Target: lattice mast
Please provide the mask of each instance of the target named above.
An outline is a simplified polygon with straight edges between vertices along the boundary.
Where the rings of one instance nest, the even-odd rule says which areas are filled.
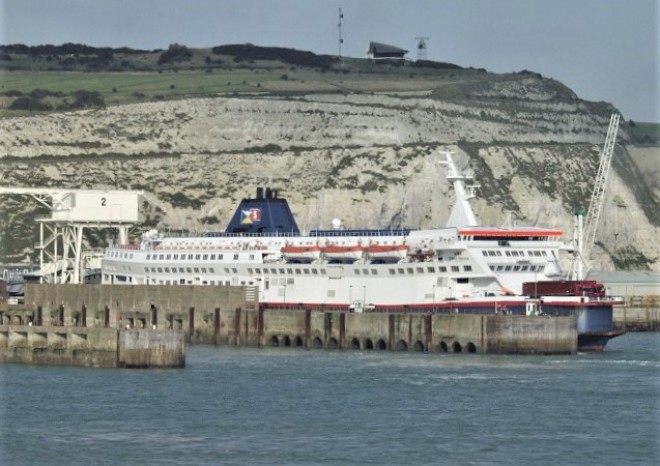
[[[429,39],[429,37],[414,37],[416,38],[414,39],[418,41],[417,50],[417,60],[427,60],[427,45],[426,43]]]
[[[343,15],[342,10],[343,9],[339,8],[338,13],[338,54],[342,67],[344,64],[344,58],[342,54],[342,47],[344,40],[342,34],[342,21],[344,16]]]
[[[570,278],[574,280],[579,279],[584,279],[585,275],[584,267],[590,258],[591,251],[595,242],[595,238],[598,227],[599,219],[603,204],[607,181],[610,169],[615,146],[619,123],[620,115],[615,112],[611,117],[607,133],[606,138],[600,158],[598,171],[585,219],[583,220],[584,212],[580,210],[576,210],[577,225],[578,225],[576,237],[577,243],[577,256],[573,262]]]

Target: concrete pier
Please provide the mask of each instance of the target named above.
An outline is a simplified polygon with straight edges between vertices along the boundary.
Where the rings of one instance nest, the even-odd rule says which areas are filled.
[[[469,352],[487,354],[571,354],[577,352],[577,329],[575,317],[543,317],[500,315],[436,315],[416,313],[352,313],[334,310],[329,306],[320,310],[298,309],[264,309],[255,301],[256,291],[251,287],[199,286],[40,285],[29,284],[26,291],[25,308],[0,312],[0,324],[22,327],[48,325],[65,334],[91,328],[139,331],[179,331],[190,344],[202,344],[265,347],[287,346],[304,348],[441,352]],[[141,340],[126,336],[123,341],[134,342],[130,365],[141,366],[156,356],[141,353]]]
[[[613,320],[616,327],[629,331],[637,332],[642,331],[660,331],[660,296],[654,295],[646,296],[631,296],[627,297],[625,306],[615,307],[613,314]]]
[[[18,325],[0,325],[0,362],[112,368],[119,367],[162,368],[185,367],[185,354],[183,333],[169,330],[122,330],[111,328],[97,328]]]
[[[558,318],[492,315],[439,315],[376,313],[357,314],[336,312],[283,311],[262,311],[263,333],[250,334],[250,330],[259,329],[259,325],[246,327],[246,333],[240,337],[241,341],[258,341],[259,346],[289,346],[309,348],[430,352],[467,352],[487,354],[573,354],[577,352],[577,332],[575,318],[569,317]]]
[[[131,329],[118,331],[118,354],[117,363],[118,367],[137,368],[181,368],[185,366],[185,355],[184,336],[183,332],[173,330]]]

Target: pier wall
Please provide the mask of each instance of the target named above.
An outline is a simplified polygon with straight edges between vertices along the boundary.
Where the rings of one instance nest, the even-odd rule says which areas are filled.
[[[497,354],[568,354],[577,352],[577,333],[575,319],[566,317],[535,317],[504,315],[437,315],[414,313],[352,313],[333,310],[285,309],[262,310],[252,299],[254,291],[244,287],[80,285],[43,285],[29,284],[26,291],[25,307],[21,310],[9,310],[0,315],[0,325],[45,325],[62,328],[103,328],[129,330],[179,330],[188,343],[197,344],[266,347],[286,346],[306,348],[440,352],[467,352]],[[137,365],[147,357],[136,351],[134,357]]]
[[[185,355],[184,336],[183,332],[174,330],[133,329],[125,330],[118,330],[117,367],[144,368],[179,368],[185,366]]]
[[[113,368],[118,367],[183,367],[185,363],[185,355],[183,333],[169,330],[131,329],[68,327],[20,325],[0,325],[0,362]]]
[[[575,317],[550,318],[542,317],[532,318],[525,316],[484,316],[484,353],[498,353],[513,354],[526,353],[557,354],[565,352],[566,348],[571,348],[570,353],[577,353],[577,321]]]
[[[378,350],[429,352],[467,352],[487,354],[573,354],[577,352],[577,330],[576,319],[572,317],[540,317],[489,315],[442,315],[375,313],[356,314],[341,312],[316,312],[296,310],[275,310],[248,314],[244,317],[248,322],[237,325],[243,331],[235,337],[238,345],[279,347],[279,346],[328,349]]]
[[[220,311],[254,308],[254,303],[247,301],[245,287],[170,286],[134,285],[130,286],[114,285],[27,284],[22,312],[4,312],[0,324],[25,324],[80,327],[155,328],[182,330],[191,341],[207,342],[208,336],[217,334],[208,325]]]
[[[613,322],[616,327],[635,332],[642,331],[660,331],[660,296],[633,296],[626,298],[626,306],[615,307],[613,311]]]

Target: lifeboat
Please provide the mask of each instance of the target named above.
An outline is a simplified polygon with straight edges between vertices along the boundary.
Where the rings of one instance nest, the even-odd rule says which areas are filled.
[[[326,259],[331,260],[348,261],[353,262],[362,258],[365,249],[361,246],[355,245],[347,246],[329,245],[321,249]]]
[[[408,247],[403,244],[394,244],[390,245],[371,245],[367,247],[366,251],[369,259],[372,260],[397,261],[404,259],[407,255],[408,251]]]
[[[321,252],[321,247],[314,245],[301,246],[295,245],[286,245],[281,248],[281,252],[284,259],[290,261],[313,261],[319,259]]]

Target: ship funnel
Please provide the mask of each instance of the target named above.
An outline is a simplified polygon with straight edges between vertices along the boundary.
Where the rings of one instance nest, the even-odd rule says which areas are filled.
[[[290,233],[299,234],[299,230],[286,200],[278,198],[278,192],[267,187],[257,188],[256,199],[243,199],[236,210],[224,233],[231,234],[245,234],[258,235]]]

